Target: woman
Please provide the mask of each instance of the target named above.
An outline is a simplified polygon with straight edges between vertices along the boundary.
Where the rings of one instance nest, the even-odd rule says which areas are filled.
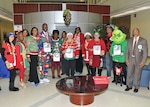
[[[59,37],[59,31],[57,30],[53,30],[52,43],[52,52],[51,50],[52,56],[52,61],[51,59],[52,63],[52,77],[54,80],[55,76],[55,67],[57,70],[57,74],[58,78],[61,78],[60,73],[60,59],[61,55],[60,57],[61,53],[60,49],[62,44],[61,38],[60,40]]]
[[[77,74],[81,74],[83,70],[83,64],[82,51],[81,52],[84,41],[84,34],[82,34],[80,27],[77,27],[75,30],[74,39],[75,41],[78,45],[80,51],[79,52],[79,57],[80,58],[76,59],[76,72]]]
[[[62,71],[61,75],[62,75],[66,74],[65,65],[64,67],[65,61],[63,55],[61,61]],[[67,37],[67,35],[66,31],[63,31],[61,37],[62,43],[66,41]]]
[[[14,38],[14,33],[10,32],[9,34],[8,32],[8,37],[4,44],[3,43],[2,50],[2,54],[1,52],[2,56],[2,57],[5,63],[7,68],[10,72],[10,75],[9,88],[10,91],[19,91],[19,88],[18,88],[14,86],[16,74],[16,67],[15,69],[16,63],[16,56],[15,52],[16,53],[15,49]]]
[[[101,38],[100,40],[100,35],[97,31],[94,35],[94,39],[90,41],[87,47],[89,51],[89,63],[92,67],[92,76],[95,76],[96,74],[96,67],[98,70],[98,75],[101,76],[102,69],[102,65],[100,64],[102,64],[102,60],[101,56],[104,56],[106,49],[106,47],[104,42]]]
[[[63,31],[61,35],[61,38],[62,42],[66,41],[67,37],[67,35],[66,31]]]
[[[70,77],[70,76],[73,77],[74,77],[75,65],[76,61],[74,60],[79,57],[79,53],[78,50],[79,52],[78,45],[73,39],[73,34],[71,33],[67,33],[67,39],[63,44],[61,49],[63,56],[65,60],[65,62],[64,66],[66,70],[66,75]]]
[[[91,71],[92,69],[90,65],[89,64],[89,52],[87,47],[89,43],[92,39],[92,37],[91,33],[87,32],[84,34],[85,40],[85,41],[82,47],[82,57],[83,57],[86,64],[87,69],[88,73],[87,75],[91,75]]]
[[[107,34],[105,38],[106,51],[105,58],[106,63],[107,75],[109,78],[111,75],[111,71],[113,67],[112,55],[111,57],[110,53],[110,49],[112,42],[110,39],[112,37],[112,33],[114,29],[114,26],[110,24],[105,27],[107,27],[106,30]],[[116,80],[112,81],[115,82],[115,81]]]
[[[39,80],[37,70],[38,55],[38,46],[37,41],[38,29],[35,27],[34,26],[31,30],[31,36],[27,37],[27,41],[26,39],[27,44],[27,48],[26,52],[27,50],[27,55],[28,61],[30,64],[29,81],[30,82],[34,82],[35,86],[38,86],[39,84]]]

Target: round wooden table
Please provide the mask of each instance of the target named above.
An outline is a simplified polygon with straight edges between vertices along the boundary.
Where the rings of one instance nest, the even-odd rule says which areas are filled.
[[[95,95],[103,93],[108,87],[108,84],[103,84],[95,85],[93,79],[93,77],[91,76],[76,76],[72,78],[66,77],[68,78],[64,78],[60,80],[56,83],[56,88],[62,93],[66,94],[70,96],[70,99],[71,103],[78,105],[87,105],[93,103],[94,99],[94,97]]]

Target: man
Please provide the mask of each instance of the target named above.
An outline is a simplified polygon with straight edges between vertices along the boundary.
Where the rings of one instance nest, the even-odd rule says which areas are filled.
[[[43,30],[40,34],[39,41],[38,39],[39,54],[39,60],[40,74],[40,83],[46,82],[50,82],[51,81],[47,78],[49,65],[50,55],[51,49],[50,40],[51,42],[49,34],[47,31],[48,31],[48,26],[45,22],[42,26],[42,30]]]
[[[106,27],[107,34],[105,40],[106,47],[106,51],[105,58],[106,62],[107,76],[110,77],[111,76],[112,64],[112,56],[110,54],[110,48],[112,41],[109,39],[111,38],[114,27],[114,26],[110,24],[106,26],[107,28]],[[114,82],[115,82],[115,80],[111,81]]]
[[[134,88],[135,86],[134,92],[137,93],[139,88],[141,75],[143,66],[146,61],[148,53],[148,49],[147,40],[143,39],[145,38],[140,37],[140,32],[138,28],[135,28],[133,31],[133,37],[130,39],[128,41],[126,53],[126,63],[128,67],[128,71],[127,78],[128,76],[127,89],[126,87],[125,91],[128,91],[132,89],[132,83],[134,83]]]

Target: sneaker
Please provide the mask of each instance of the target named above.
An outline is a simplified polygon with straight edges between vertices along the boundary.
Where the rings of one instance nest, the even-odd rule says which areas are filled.
[[[24,82],[20,82],[20,86],[24,88],[26,88],[26,86]]]
[[[39,85],[39,83],[35,83],[35,86],[38,87]]]
[[[49,79],[45,78],[44,77],[43,81],[49,83],[51,81]]]
[[[44,83],[44,80],[42,79],[40,79],[40,84]]]

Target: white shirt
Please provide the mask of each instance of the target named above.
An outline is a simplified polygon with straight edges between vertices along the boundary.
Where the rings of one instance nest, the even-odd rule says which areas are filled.
[[[136,37],[134,37],[133,42],[133,46],[134,48],[134,44],[136,40],[136,44],[137,44],[140,36]]]
[[[138,42],[140,36],[137,37],[134,37],[133,42],[132,50],[134,50],[135,40],[136,42],[136,46]],[[133,54],[132,57],[135,57]]]

